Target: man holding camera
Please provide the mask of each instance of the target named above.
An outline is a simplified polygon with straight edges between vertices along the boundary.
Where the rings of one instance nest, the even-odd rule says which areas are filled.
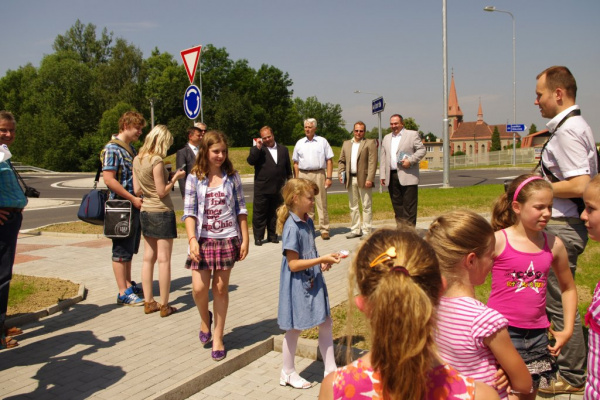
[[[256,139],[256,146],[251,147],[247,162],[255,168],[254,187],[254,204],[252,224],[255,245],[261,246],[266,225],[267,231],[267,239],[272,243],[279,243],[276,231],[276,210],[284,202],[281,193],[281,189],[292,176],[291,166],[288,149],[284,146],[275,142],[272,130],[269,126],[264,126],[260,131],[260,139]]]
[[[0,111],[0,350],[15,347],[19,344],[14,338],[6,337],[5,322],[7,310],[9,289],[16,252],[17,239],[23,218],[22,211],[27,204],[27,200],[20,186],[9,159],[11,155],[8,147],[14,142],[16,130],[16,121],[12,113],[5,111]]]

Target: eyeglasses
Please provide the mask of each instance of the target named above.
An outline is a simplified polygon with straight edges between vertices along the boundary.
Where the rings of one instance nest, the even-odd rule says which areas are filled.
[[[207,129],[197,129],[200,131],[198,132],[205,133],[207,132]]]
[[[366,132],[363,130],[359,130],[355,129],[354,132],[361,133]]]
[[[393,259],[397,257],[396,249],[393,246],[389,248],[383,253],[382,253],[373,260],[369,265],[371,268],[383,262]]]

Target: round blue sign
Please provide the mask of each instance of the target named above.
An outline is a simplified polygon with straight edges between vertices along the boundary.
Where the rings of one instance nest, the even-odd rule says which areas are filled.
[[[184,99],[183,103],[186,116],[190,119],[196,119],[200,113],[201,107],[201,93],[199,88],[194,85],[190,85],[186,90],[184,95]]]

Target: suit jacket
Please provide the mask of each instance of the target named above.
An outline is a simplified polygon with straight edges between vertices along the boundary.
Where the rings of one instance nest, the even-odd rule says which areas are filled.
[[[255,146],[251,147],[247,162],[255,168],[254,187],[254,192],[261,194],[277,194],[285,184],[287,180],[292,177],[292,172],[288,149],[277,142],[277,162],[276,164],[269,150],[264,145],[260,150]]]
[[[377,154],[375,141],[371,139],[366,139],[364,138],[360,141],[357,158],[357,173],[356,175],[357,183],[360,188],[364,188],[366,180],[375,183],[375,177],[377,166]],[[353,140],[348,140],[343,143],[338,164],[338,178],[343,170],[346,172],[346,180],[345,185],[347,189],[350,183],[351,165],[351,160]]]
[[[417,131],[403,129],[402,136],[398,148],[396,156],[401,150],[409,155],[409,159],[411,166],[407,169],[401,166],[397,167],[398,177],[400,184],[404,186],[419,184],[419,163],[426,154],[426,150],[421,140]],[[392,133],[388,133],[383,139],[382,142],[380,164],[380,179],[385,179],[385,186],[389,186],[390,169],[390,160]]]
[[[185,169],[186,173],[185,177],[179,179],[178,182],[182,197],[185,195],[185,185],[187,177],[195,164],[196,157],[193,151],[186,142],[186,145],[181,149],[177,151],[176,156],[176,168],[180,169],[183,164],[185,164]]]

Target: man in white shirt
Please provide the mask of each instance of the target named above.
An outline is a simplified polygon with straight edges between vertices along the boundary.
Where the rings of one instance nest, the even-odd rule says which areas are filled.
[[[390,125],[392,132],[386,135],[382,141],[380,159],[380,177],[382,187],[387,185],[397,224],[400,225],[407,222],[415,226],[417,218],[419,172],[419,164],[425,155],[426,150],[417,131],[409,130],[404,128],[402,115],[395,114],[390,117]]]
[[[315,202],[319,218],[319,224],[322,240],[330,240],[329,227],[329,221],[327,207],[327,188],[331,187],[332,181],[333,164],[332,159],[334,155],[328,141],[324,138],[316,135],[317,121],[313,118],[309,118],[304,121],[304,129],[306,137],[299,140],[296,144],[293,152],[294,176],[300,178],[304,178],[312,181],[316,183],[319,189],[319,194],[315,196]],[[314,210],[309,216],[314,220]]]
[[[176,168],[179,169],[183,168],[186,172],[185,176],[178,181],[179,186],[182,197],[185,197],[185,182],[194,165],[198,151],[199,145],[203,137],[207,130],[206,124],[202,123],[196,123],[195,126],[188,129],[188,143],[181,149],[176,152]]]
[[[345,237],[350,239],[370,234],[371,230],[372,212],[372,189],[374,185],[377,162],[377,154],[376,145],[374,141],[370,139],[365,139],[366,126],[361,120],[354,124],[353,134],[354,136],[352,140],[348,140],[343,143],[338,163],[338,176],[340,183],[345,184],[348,191],[348,195],[351,220],[351,233]],[[363,212],[362,219],[362,230],[360,222],[359,199],[361,203]]]
[[[578,210],[577,204],[582,197],[585,186],[598,172],[596,148],[591,128],[583,118],[576,102],[577,85],[575,79],[567,67],[561,66],[554,66],[545,70],[537,76],[536,95],[535,105],[539,106],[542,117],[550,119],[547,126],[551,135],[542,151],[540,166],[540,174],[552,183],[554,194],[552,217],[545,229],[561,238],[567,250],[571,272],[575,275],[578,257],[583,251],[587,243],[587,232],[583,222],[579,217],[582,210]],[[550,388],[539,388],[542,393],[583,393],[586,376],[585,371],[586,348],[579,313],[577,312],[573,335],[558,355],[559,378],[552,381]],[[554,272],[550,270],[547,283],[546,309],[556,331],[561,331],[564,327],[560,287]]]

